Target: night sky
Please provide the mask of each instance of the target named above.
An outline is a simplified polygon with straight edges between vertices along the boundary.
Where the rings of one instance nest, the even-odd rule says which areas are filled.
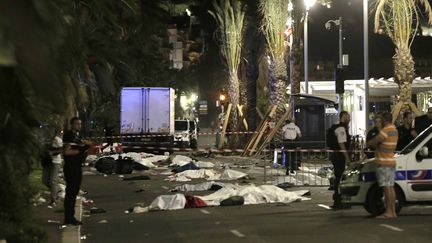
[[[316,5],[310,10],[309,27],[309,58],[311,61],[316,60],[330,60],[338,63],[338,28],[333,26],[332,30],[326,30],[324,26],[325,22],[331,19],[337,19],[340,15],[343,19],[344,25],[344,54],[349,54],[348,78],[353,79],[359,79],[363,78],[363,33],[362,0],[354,0],[350,1],[344,0],[334,0],[331,9],[320,5]],[[370,77],[391,77],[393,72],[392,63],[391,59],[394,54],[394,46],[390,39],[383,35],[378,35],[373,32],[373,15],[372,11],[369,17],[369,44],[370,66]],[[432,57],[432,37],[427,37],[417,36],[412,47],[412,53],[415,59],[423,59]],[[372,9],[372,1],[370,0],[370,9]]]

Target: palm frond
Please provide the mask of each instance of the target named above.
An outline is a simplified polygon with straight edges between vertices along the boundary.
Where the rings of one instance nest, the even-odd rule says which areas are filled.
[[[287,0],[261,0],[259,4],[259,10],[261,14],[262,18],[262,23],[261,28],[263,32],[267,42],[268,48],[270,54],[274,59],[283,57],[285,50],[285,44],[284,46],[285,38],[283,33],[286,28],[286,24],[288,17],[288,13],[287,9],[289,1]]]
[[[221,53],[225,60],[231,76],[237,76],[238,69],[240,64],[244,28],[245,10],[245,5],[239,0],[218,0],[213,2],[214,11],[209,11],[210,15],[216,20],[218,27],[218,35],[221,47],[220,46]]]

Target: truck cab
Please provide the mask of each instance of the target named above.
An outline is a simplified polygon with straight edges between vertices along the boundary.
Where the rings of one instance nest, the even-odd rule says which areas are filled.
[[[174,141],[174,145],[178,147],[184,147],[197,148],[198,130],[197,123],[195,120],[183,119],[177,119],[176,118],[174,128],[175,126]]]
[[[396,161],[395,189],[397,198],[396,207],[397,214],[401,209],[403,205],[416,204],[432,203],[432,125],[420,134],[399,153],[395,155]],[[340,188],[343,203],[350,205],[363,205],[366,210],[373,215],[377,215],[384,212],[384,201],[382,189],[378,186],[375,174],[377,165],[373,158],[364,162],[353,164],[345,172],[341,180]]]

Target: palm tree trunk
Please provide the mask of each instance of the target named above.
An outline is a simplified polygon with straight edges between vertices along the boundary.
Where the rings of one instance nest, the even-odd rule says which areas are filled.
[[[258,64],[259,63],[254,60],[249,59],[249,61],[246,65],[247,88],[248,96],[248,107],[247,114],[249,125],[249,129],[253,132],[256,128],[256,117],[257,95],[257,80],[259,76],[259,68]]]
[[[231,74],[229,77],[229,83],[228,90],[229,100],[232,105],[232,108],[231,113],[229,119],[229,131],[232,132],[236,132],[238,128],[238,120],[237,105],[239,104],[240,94],[240,89],[239,80],[237,76],[237,74]],[[237,140],[237,136],[229,135],[231,136],[227,136],[229,139],[228,143],[229,143],[232,148],[235,144]]]
[[[277,58],[270,63],[269,68],[269,100],[271,105],[277,105],[277,113],[276,118],[281,117],[285,110],[285,105],[287,102],[286,94],[287,82],[287,69],[285,61],[283,58]]]
[[[290,59],[290,72],[291,90],[291,94],[296,94],[300,93],[300,84],[301,74],[302,54],[302,47],[300,42],[299,41],[295,41],[292,46],[291,48]]]
[[[415,64],[409,48],[402,47],[404,48],[397,48],[395,56],[393,57],[394,67],[395,81],[399,87],[399,102],[402,102],[402,106],[401,111],[410,110],[409,104],[411,103],[412,88],[412,84],[414,77],[415,73],[414,64]]]

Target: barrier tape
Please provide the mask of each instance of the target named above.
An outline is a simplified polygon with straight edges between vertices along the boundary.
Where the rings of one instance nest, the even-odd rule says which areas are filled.
[[[173,136],[175,135],[161,134],[144,134],[140,135],[125,135],[105,136],[101,136],[87,137],[84,139],[96,139],[123,138],[138,138],[157,137],[168,137]],[[255,131],[251,131],[249,132],[225,132],[226,135],[245,135],[259,133]],[[202,135],[200,136],[209,135],[217,135],[221,133],[219,132],[210,132],[208,133],[199,133],[196,135]],[[191,133],[187,135],[194,135]]]
[[[179,148],[173,147],[171,148],[167,147],[145,146],[136,146],[120,145],[119,148],[124,149],[139,149],[154,150],[165,151],[198,152],[211,152],[215,153],[234,152],[244,152],[244,149],[228,149],[206,148],[194,148],[196,149],[188,148]],[[339,152],[358,153],[362,153],[366,151],[362,150],[341,150],[319,149],[281,149],[265,149],[261,152],[272,152],[277,151],[278,153],[285,152],[302,152],[323,153],[334,153]],[[93,148],[103,148],[103,145],[97,145]],[[247,150],[251,152],[255,152],[258,150]]]

